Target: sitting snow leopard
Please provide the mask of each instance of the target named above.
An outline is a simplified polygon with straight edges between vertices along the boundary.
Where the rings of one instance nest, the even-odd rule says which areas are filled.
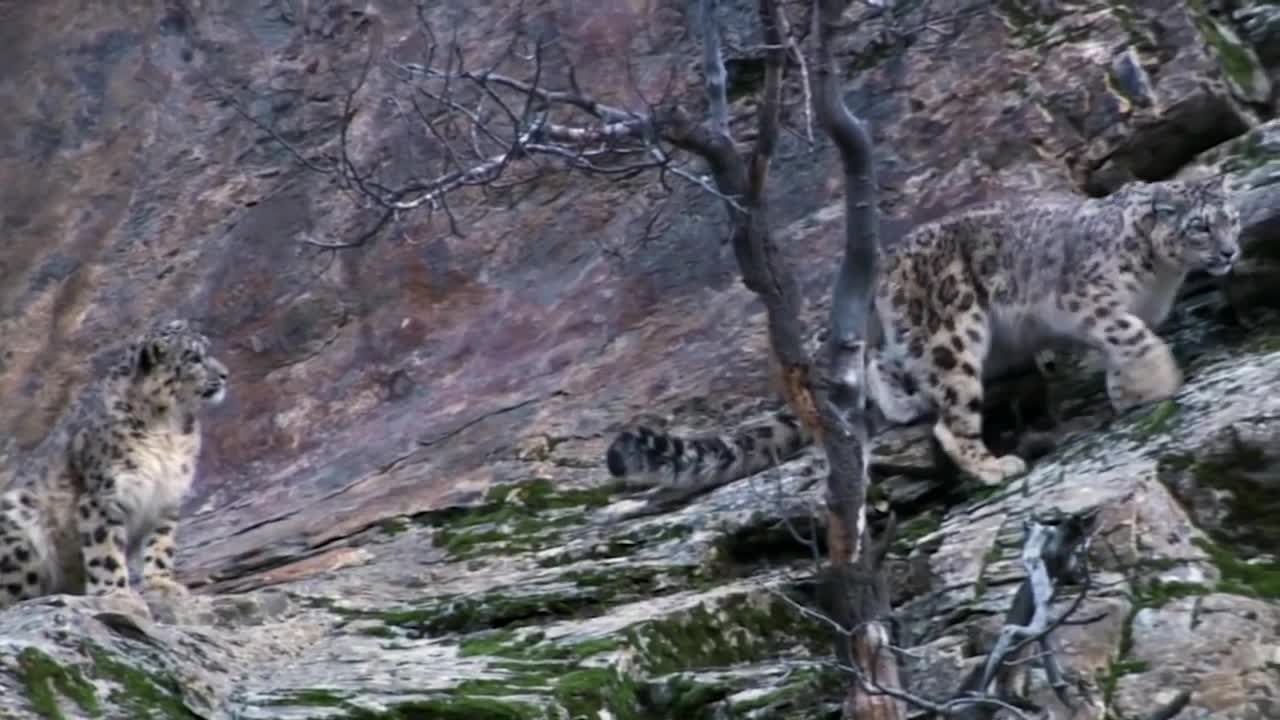
[[[102,411],[73,432],[66,455],[43,474],[0,495],[0,609],[26,599],[57,593],[100,595],[129,591],[128,558],[140,555],[143,588],[182,595],[187,591],[174,577],[175,533],[180,503],[191,484],[201,443],[200,409],[223,401],[228,384],[228,369],[209,353],[209,339],[191,329],[185,320],[175,320],[146,331],[129,344],[120,363],[103,382]]]
[[[1063,193],[991,202],[967,208],[913,229],[883,257],[869,336],[867,396],[888,421],[904,425],[934,414],[933,436],[961,470],[992,486],[1026,471],[1026,462],[1015,454],[995,458],[982,439],[983,381],[1028,362],[1048,374],[1057,349],[1081,346],[1098,349],[1105,359],[1107,393],[1116,412],[1171,397],[1181,387],[1182,375],[1169,349],[1153,331],[1169,314],[1181,284],[1190,270],[1226,275],[1239,255],[1240,216],[1230,200],[1225,178],[1129,184],[1101,199]],[[608,447],[606,462],[612,475],[666,488],[711,487],[764,469],[796,453],[813,439],[788,411],[730,434],[680,438],[641,427],[621,432]]]

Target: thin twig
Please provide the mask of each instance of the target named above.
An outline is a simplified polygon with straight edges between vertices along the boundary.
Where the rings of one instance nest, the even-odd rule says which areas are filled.
[[[718,27],[716,13],[719,4],[717,0],[700,0],[702,34],[704,86],[709,106],[709,121],[712,132],[727,136],[729,132],[729,118],[727,94],[727,73],[719,48]]]

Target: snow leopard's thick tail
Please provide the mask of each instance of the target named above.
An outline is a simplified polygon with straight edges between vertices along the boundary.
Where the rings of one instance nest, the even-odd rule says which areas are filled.
[[[676,490],[685,492],[714,487],[763,471],[796,455],[812,442],[812,435],[792,413],[783,410],[764,420],[751,423],[731,434],[713,434],[685,437],[659,432],[642,426],[619,433],[607,449],[606,460],[610,475],[624,479],[627,484]]]

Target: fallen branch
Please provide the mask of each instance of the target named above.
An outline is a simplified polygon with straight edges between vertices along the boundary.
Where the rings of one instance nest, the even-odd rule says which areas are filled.
[[[1021,557],[1026,576],[1015,595],[999,635],[984,664],[974,669],[962,683],[954,698],[985,696],[1009,700],[1007,671],[1015,665],[1015,659],[1030,643],[1036,643],[1040,650],[1038,657],[1059,700],[1068,708],[1074,706],[1065,694],[1066,685],[1049,640],[1051,632],[1078,610],[1088,589],[1087,543],[1097,526],[1099,510],[1095,508],[1078,514],[1029,520],[1024,523],[1024,539]],[[1084,586],[1068,609],[1057,619],[1051,620],[1051,607],[1061,583],[1083,573]],[[990,686],[998,681],[1001,687],[994,696]],[[979,714],[970,716],[976,718],[991,716]]]

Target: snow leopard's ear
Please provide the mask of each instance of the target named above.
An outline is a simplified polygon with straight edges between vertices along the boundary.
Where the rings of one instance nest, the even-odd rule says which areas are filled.
[[[1158,195],[1153,200],[1153,208],[1154,214],[1157,220],[1167,220],[1175,218],[1180,214],[1181,208],[1178,204],[1174,203],[1171,198]]]
[[[137,376],[142,377],[150,374],[163,359],[165,350],[161,343],[154,339],[149,339],[143,342],[137,352],[135,360],[135,371]]]
[[[1184,180],[1155,183],[1151,184],[1152,192],[1151,198],[1153,214],[1158,221],[1170,220],[1180,215],[1186,208],[1185,198],[1193,183]]]
[[[1212,195],[1216,197],[1222,197],[1222,199],[1229,199],[1231,196],[1231,175],[1222,172],[1221,176],[1217,177],[1217,182],[1212,184],[1213,190]]]
[[[185,319],[176,319],[168,322],[161,326],[161,332],[168,333],[185,333],[191,331],[190,323]]]
[[[164,330],[150,334],[141,340],[135,347],[134,369],[136,377],[143,377],[148,375],[167,359],[171,349],[171,344],[167,325]]]
[[[184,319],[175,319],[158,324],[135,345],[134,370],[136,376],[141,377],[149,374],[166,359],[171,350],[173,336],[192,333],[190,323]]]
[[[1210,172],[1206,170],[1202,170],[1187,177],[1185,182],[1191,192],[1194,196],[1219,198],[1231,195],[1231,173],[1219,172]]]

